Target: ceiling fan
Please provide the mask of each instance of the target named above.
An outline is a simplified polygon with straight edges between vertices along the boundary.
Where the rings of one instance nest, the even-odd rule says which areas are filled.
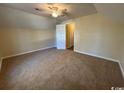
[[[49,5],[48,8],[50,12],[50,16],[49,14],[46,14],[46,16],[49,16],[57,19],[60,18],[67,16],[68,16],[69,13],[68,12],[66,8],[65,9],[61,9],[58,7],[53,5]],[[36,10],[42,12],[47,10],[43,10],[39,8],[33,8]]]
[[[67,14],[67,9],[63,9],[61,10],[57,7],[51,6],[47,7],[52,11],[52,15],[51,13],[52,17],[56,18],[59,17],[67,16],[68,12]]]

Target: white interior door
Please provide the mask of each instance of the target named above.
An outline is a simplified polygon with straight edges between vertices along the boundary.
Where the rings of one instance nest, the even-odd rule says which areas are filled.
[[[57,49],[66,49],[66,25],[56,25],[56,41]]]

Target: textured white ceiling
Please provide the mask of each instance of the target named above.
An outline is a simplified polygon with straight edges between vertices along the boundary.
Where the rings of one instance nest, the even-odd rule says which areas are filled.
[[[52,4],[55,6],[59,7],[60,9],[64,9],[66,8],[69,14],[68,15],[68,16],[61,18],[60,18],[62,21],[73,18],[81,16],[90,15],[88,14],[96,13],[96,10],[93,4],[79,3],[81,4],[76,3],[78,4],[74,3],[76,4],[68,3],[60,3],[58,4]],[[38,15],[47,17],[52,18],[50,15],[51,13],[50,9],[47,7],[51,6],[51,4],[39,3],[24,3],[20,4],[19,2],[19,4],[15,3],[7,3],[5,4],[1,4],[1,6],[5,6],[11,8],[13,8],[27,12],[28,12]],[[37,11],[33,8],[40,8],[41,10],[42,11]]]
[[[117,20],[123,22],[124,22],[124,5],[123,3],[119,4],[121,3],[96,3],[98,4],[84,3],[61,3],[57,4],[53,4],[55,6],[59,7],[61,9],[65,9],[65,7],[68,11],[69,15],[65,17],[61,18],[60,17],[60,21],[65,21],[65,20],[77,17],[84,16],[95,13],[97,13],[97,12],[107,16],[115,20]],[[53,19],[55,18],[51,17],[51,12],[48,7],[52,4],[49,3],[22,3],[3,3],[5,4],[0,4],[0,6],[3,6],[16,9],[31,13],[42,16],[47,17]],[[42,11],[37,11],[33,8],[40,8],[41,10]]]

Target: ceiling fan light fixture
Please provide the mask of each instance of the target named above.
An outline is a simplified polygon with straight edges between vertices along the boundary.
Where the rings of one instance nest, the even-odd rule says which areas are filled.
[[[58,16],[58,14],[54,12],[52,13],[52,17],[57,18]]]
[[[59,15],[58,11],[53,11],[52,13],[52,17],[57,18]]]

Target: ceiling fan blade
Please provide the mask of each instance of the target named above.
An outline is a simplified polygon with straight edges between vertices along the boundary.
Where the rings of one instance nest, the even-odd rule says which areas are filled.
[[[52,10],[52,7],[49,6],[48,8]]]
[[[33,8],[37,11],[41,11],[39,12],[45,11],[43,9],[39,8]]]

